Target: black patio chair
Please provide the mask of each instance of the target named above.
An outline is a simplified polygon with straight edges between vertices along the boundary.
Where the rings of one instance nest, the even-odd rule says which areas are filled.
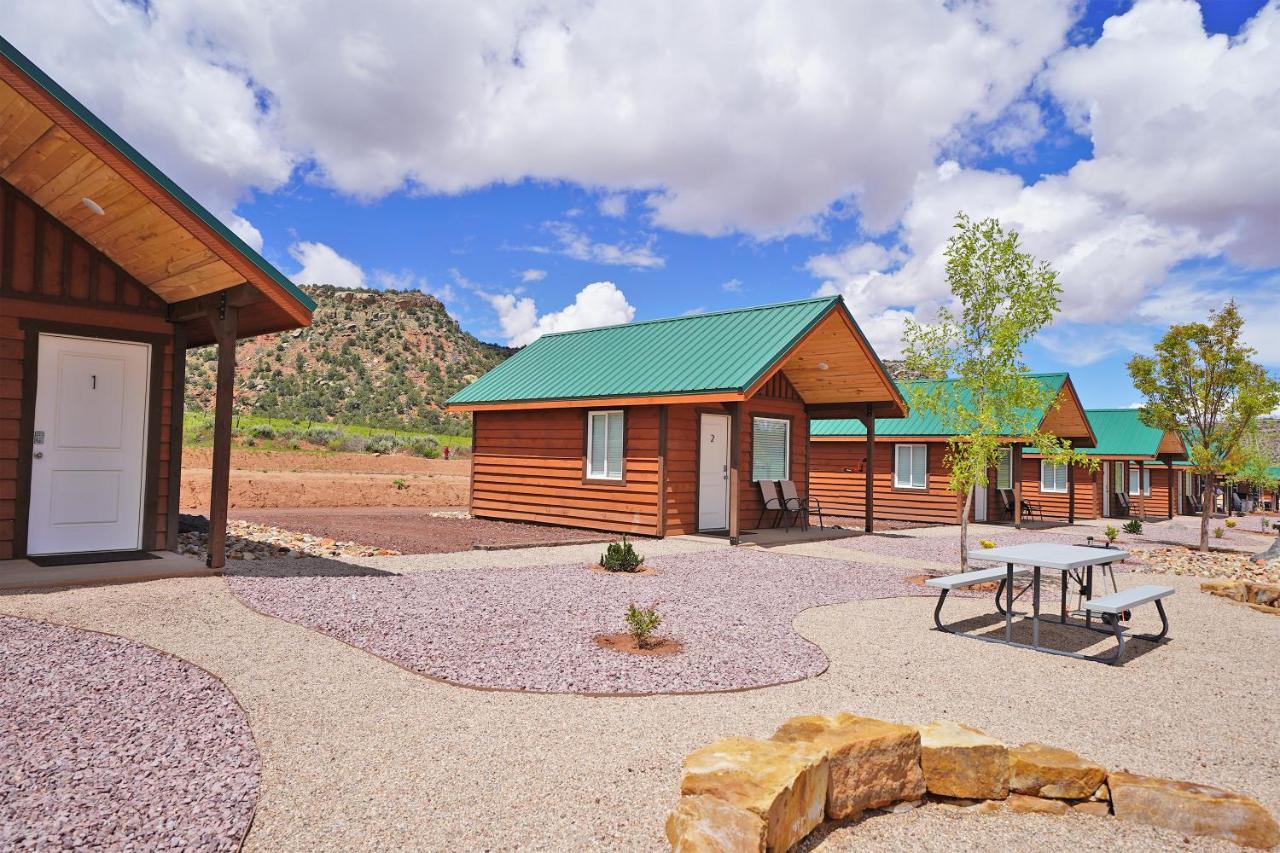
[[[773,525],[775,529],[781,524],[786,512],[786,505],[778,494],[775,481],[769,480],[760,480],[758,483],[761,491],[762,509],[756,525],[756,529],[760,529],[768,512],[777,512]]]
[[[801,530],[807,530],[809,525],[809,517],[811,513],[816,513],[819,519],[820,529],[825,529],[820,502],[814,497],[800,498],[793,482],[788,480],[783,480],[778,483],[787,511],[794,513],[801,522]]]
[[[1128,495],[1122,492],[1114,494],[1118,515],[1121,517],[1130,517],[1131,511]]]

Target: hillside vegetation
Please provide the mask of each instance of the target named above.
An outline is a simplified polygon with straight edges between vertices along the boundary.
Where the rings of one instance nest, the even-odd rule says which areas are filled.
[[[312,327],[245,340],[237,347],[236,414],[283,418],[302,424],[326,422],[442,434],[461,434],[470,431],[468,418],[444,413],[443,404],[448,397],[513,353],[512,349],[482,342],[462,330],[436,297],[417,291],[376,291],[320,285],[302,288],[317,302]],[[213,406],[216,351],[210,346],[189,353],[186,406],[190,410],[209,412]]]

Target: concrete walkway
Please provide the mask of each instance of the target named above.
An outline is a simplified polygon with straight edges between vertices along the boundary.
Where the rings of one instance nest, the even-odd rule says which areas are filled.
[[[1009,742],[1040,740],[1072,748],[1107,765],[1217,784],[1254,795],[1273,810],[1280,809],[1280,782],[1267,746],[1280,740],[1273,688],[1280,671],[1276,656],[1260,653],[1280,645],[1280,620],[1196,592],[1195,579],[1169,578],[1179,591],[1170,604],[1173,642],[1116,668],[964,640],[929,630],[932,600],[921,598],[849,603],[806,611],[794,624],[832,659],[827,674],[801,683],[733,694],[612,699],[486,692],[449,686],[414,674],[315,632],[251,612],[235,600],[220,577],[0,596],[0,612],[115,633],[164,649],[206,668],[224,681],[246,709],[263,757],[262,794],[247,850],[380,849],[661,849],[663,818],[676,797],[682,756],[697,746],[730,733],[765,737],[790,715],[843,710],[907,722],[949,717],[974,724]],[[880,816],[830,835],[829,846],[877,850],[1001,846],[1010,850],[1152,849],[1182,846],[1180,836],[1094,818],[955,817],[934,807],[902,815]],[[988,601],[958,599],[955,617],[986,618]],[[522,551],[519,559],[535,566],[549,555]]]

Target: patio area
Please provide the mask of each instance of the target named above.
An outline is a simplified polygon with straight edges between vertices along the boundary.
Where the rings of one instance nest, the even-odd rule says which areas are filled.
[[[1161,579],[1176,587],[1171,641],[1116,668],[962,640],[931,630],[932,597],[908,589],[907,576],[936,569],[958,546],[937,528],[765,549],[671,540],[643,548],[658,575],[604,578],[585,568],[597,545],[339,561],[289,560],[290,575],[186,579],[0,596],[0,612],[119,634],[190,660],[222,680],[243,706],[262,754],[259,805],[244,849],[576,846],[607,850],[658,849],[685,753],[728,732],[765,738],[790,715],[844,710],[888,720],[962,719],[1008,742],[1045,741],[1067,745],[1105,764],[1213,784],[1252,795],[1274,812],[1280,809],[1280,781],[1263,746],[1280,738],[1272,691],[1280,663],[1257,652],[1280,642],[1280,621],[1198,592],[1196,578]],[[693,634],[689,646],[741,647],[757,661],[826,662],[792,683],[741,692],[631,697],[478,690],[448,684],[413,671],[461,661],[451,649],[414,647],[414,638],[452,636],[450,601],[429,601],[455,584],[502,603],[536,577],[530,608],[557,599],[575,604],[615,583],[630,585],[600,608],[603,621],[650,583],[672,618],[658,633],[692,631],[697,610],[718,615]],[[951,849],[998,845],[1007,849],[1237,849],[1160,830],[1083,816],[1048,818],[963,815],[942,804],[899,814],[877,814],[824,835],[818,849]],[[543,636],[499,632],[470,664],[509,673],[531,642],[598,627],[551,614]],[[991,598],[984,594],[949,604],[958,620],[989,619]],[[316,620],[324,606],[367,619],[345,636]],[[240,597],[251,595],[257,606],[307,606],[278,619],[245,606]],[[777,576],[752,594],[743,571]],[[1110,714],[1098,697],[1117,697],[1122,709]],[[370,626],[390,620],[397,630],[379,633]],[[472,627],[491,621],[492,613],[476,613]],[[784,615],[769,621],[779,601],[788,601]],[[713,566],[726,565],[718,585]]]

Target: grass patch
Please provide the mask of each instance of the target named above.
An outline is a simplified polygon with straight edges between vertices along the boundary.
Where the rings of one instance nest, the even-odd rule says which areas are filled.
[[[402,453],[430,458],[440,457],[442,448],[448,447],[452,452],[470,447],[470,437],[322,422],[303,422],[253,415],[241,415],[233,418],[232,435],[238,446],[267,450],[288,450],[322,452]],[[184,447],[208,447],[212,445],[213,416],[202,412],[185,412],[183,421]]]

